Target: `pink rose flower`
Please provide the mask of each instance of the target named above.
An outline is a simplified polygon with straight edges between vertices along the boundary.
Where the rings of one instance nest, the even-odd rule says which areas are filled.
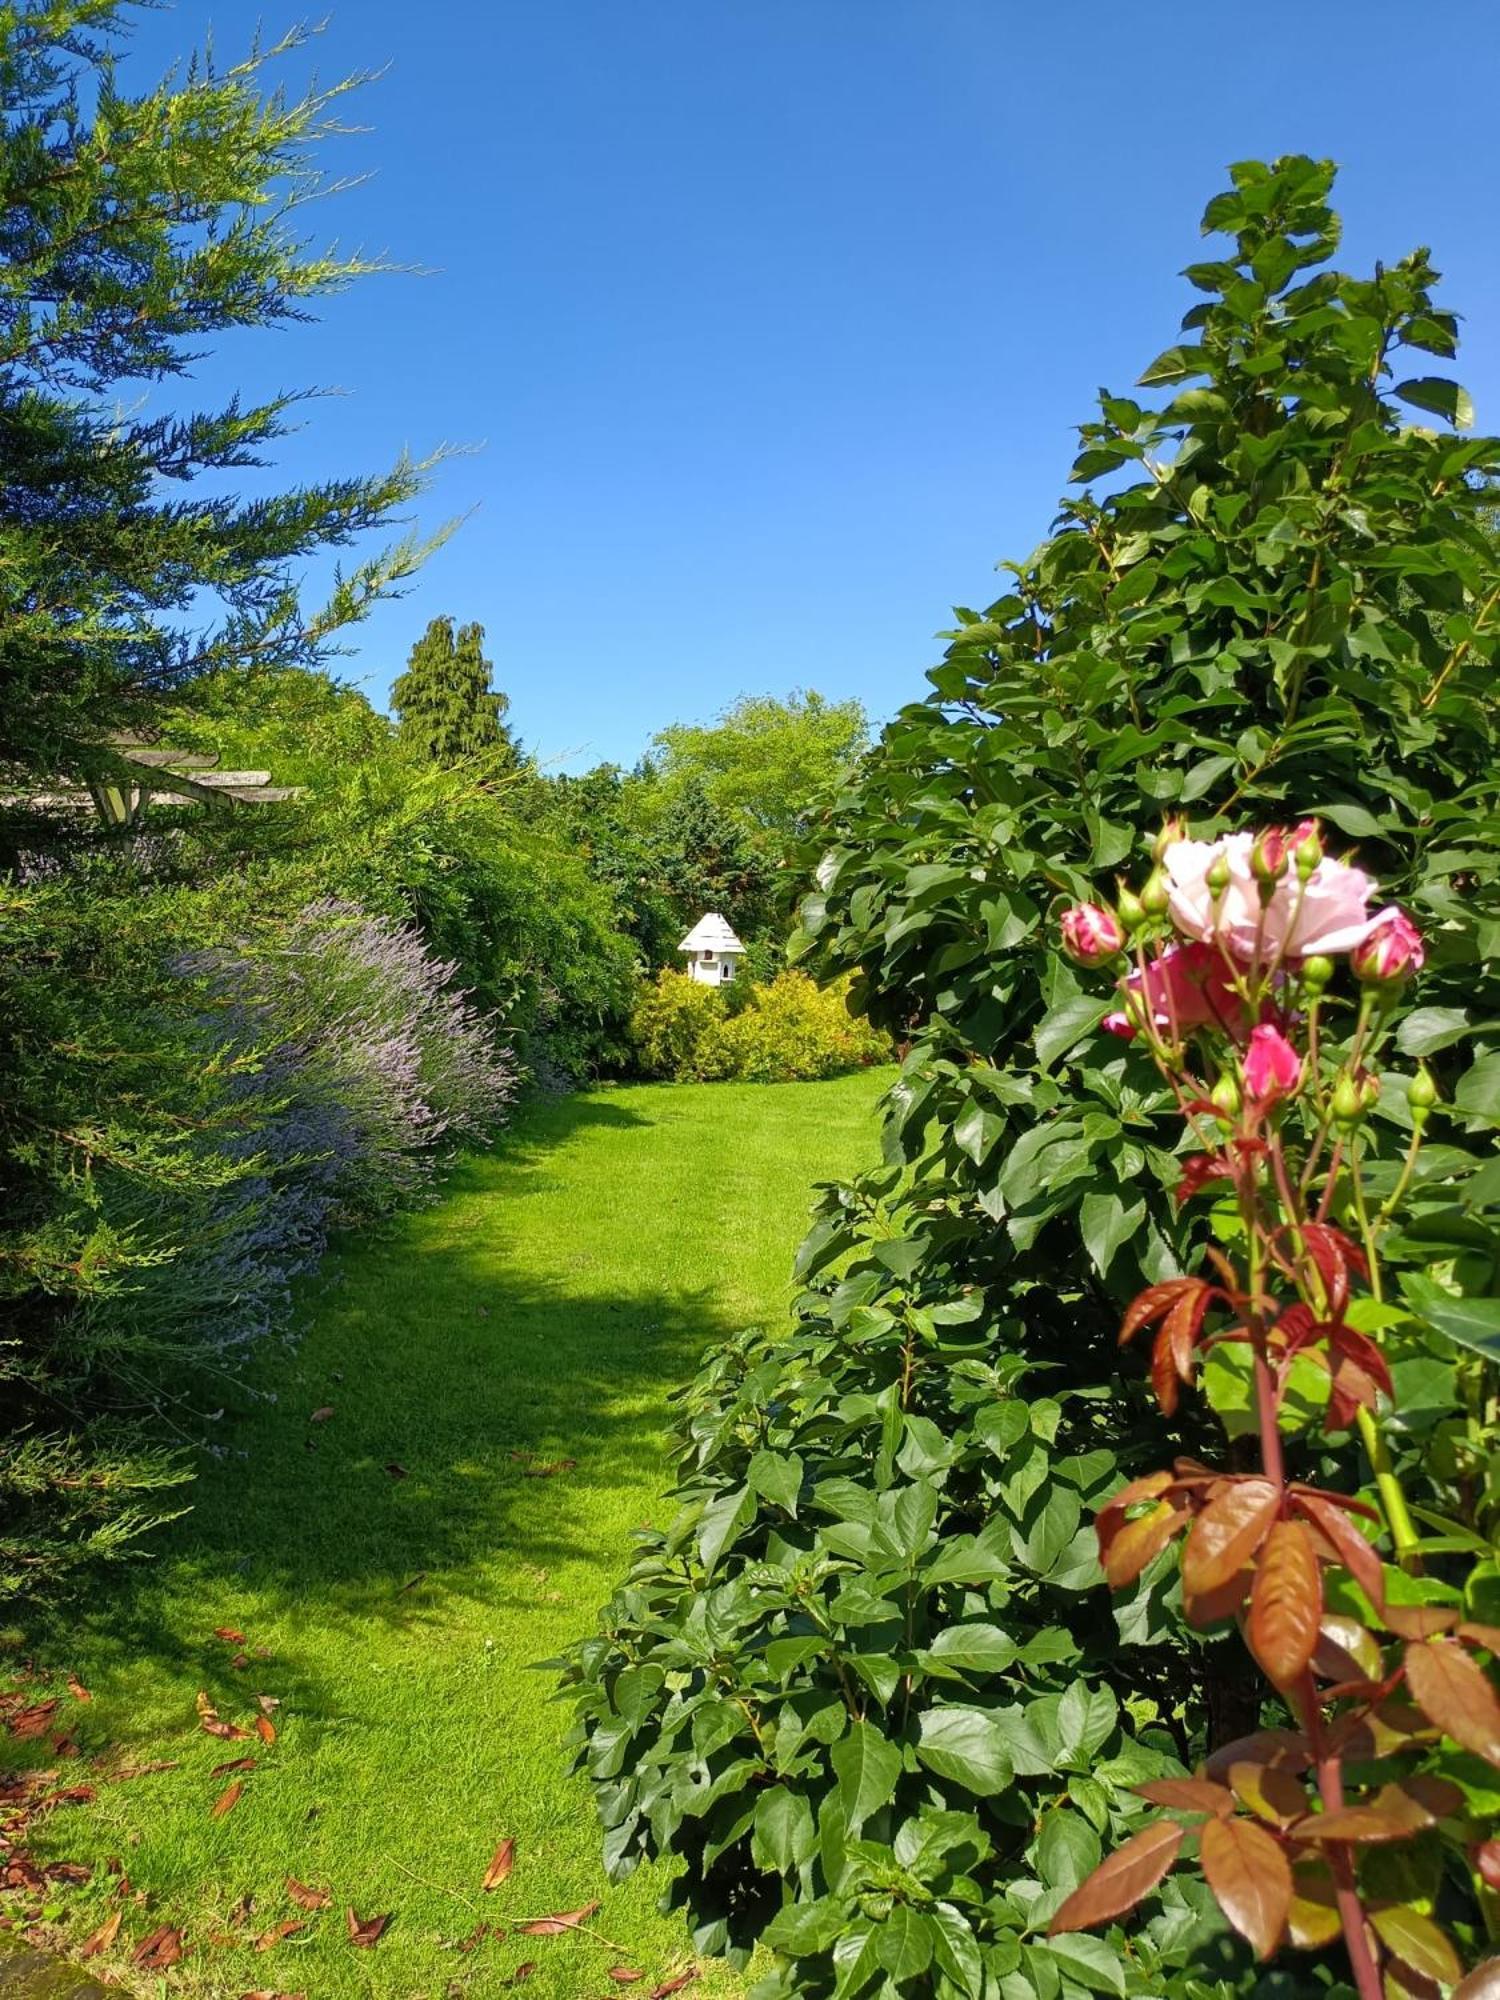
[[[1083,903],[1065,910],[1060,921],[1061,938],[1064,950],[1077,963],[1088,966],[1096,965],[1117,955],[1124,946],[1125,933],[1115,913],[1091,903]]]
[[[1380,913],[1364,939],[1351,953],[1350,966],[1360,980],[1377,984],[1394,984],[1421,970],[1425,960],[1424,942],[1416,926],[1404,912],[1393,908]]]
[[[1295,1091],[1301,1081],[1302,1067],[1301,1058],[1279,1029],[1263,1022],[1251,1031],[1244,1067],[1245,1086],[1248,1096],[1260,1105],[1267,1105]]]
[[[1170,1034],[1174,1025],[1179,1034],[1203,1026],[1217,1027],[1242,1042],[1249,1025],[1248,1012],[1217,949],[1201,942],[1171,946],[1146,965],[1144,983],[1139,969],[1133,970],[1123,983],[1126,994],[1138,1007],[1143,991],[1156,1027]],[[1102,1025],[1108,1031],[1129,1039],[1139,1031],[1129,1009],[1107,1015]]]
[[[1240,832],[1213,842],[1182,840],[1167,846],[1161,863],[1168,880],[1170,914],[1175,925],[1188,939],[1219,940],[1239,963],[1282,959],[1294,961],[1315,954],[1333,955],[1353,951],[1393,910],[1370,916],[1367,905],[1378,884],[1356,866],[1325,857],[1319,860],[1304,883],[1295,864],[1296,849],[1315,829],[1306,821],[1289,836],[1274,828],[1266,836]],[[1255,868],[1280,863],[1268,901],[1263,902]],[[1225,888],[1216,899],[1207,878],[1218,863],[1227,877]]]

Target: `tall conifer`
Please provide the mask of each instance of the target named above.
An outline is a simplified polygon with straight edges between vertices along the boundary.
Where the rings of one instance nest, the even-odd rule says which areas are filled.
[[[446,766],[497,752],[511,766],[520,761],[517,747],[504,719],[509,707],[509,696],[491,687],[492,664],[483,653],[484,628],[473,622],[455,629],[450,616],[434,618],[413,648],[405,671],[392,686],[392,703],[398,716],[401,739],[421,758]]]

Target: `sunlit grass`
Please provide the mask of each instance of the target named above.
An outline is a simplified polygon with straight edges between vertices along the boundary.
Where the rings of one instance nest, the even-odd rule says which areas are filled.
[[[193,1513],[160,1539],[152,1562],[104,1584],[70,1629],[32,1636],[54,1667],[77,1672],[95,1699],[59,1712],[83,1754],[64,1769],[77,1782],[99,1754],[133,1765],[174,1759],[174,1770],[99,1785],[96,1804],[54,1812],[35,1845],[44,1858],[100,1863],[90,1887],[59,1892],[66,1935],[81,1941],[112,1906],[103,1864],[116,1857],[149,1904],[128,1907],[113,1966],[155,1925],[181,1924],[190,1950],[168,1990],[217,1997],[266,1988],[320,1999],[498,1993],[529,1960],[536,2000],[607,1993],[609,1966],[633,1964],[654,1984],[686,1962],[685,1931],[653,1909],[660,1881],[605,1883],[587,1790],[564,1774],[568,1712],[537,1665],[587,1629],[625,1561],[631,1528],[661,1515],[667,1397],[709,1343],[738,1326],[784,1313],[811,1182],[856,1171],[873,1153],[873,1104],[887,1072],[809,1086],[618,1087],[532,1107],[497,1153],[465,1163],[441,1205],[337,1256],[308,1304],[301,1344],[265,1355],[256,1380],[274,1399],[224,1423],[222,1450],[195,1488]],[[276,1744],[218,1740],[198,1728],[199,1689],[227,1722],[252,1726],[258,1693],[279,1698]],[[263,1954],[253,1939],[300,1911],[283,1888],[285,1875],[333,1892],[331,1907]],[[573,1909],[603,1899],[591,1931],[537,1939],[513,1934],[520,1920]],[[232,1811],[210,1816],[231,1777],[210,1772],[241,1753],[256,1758]],[[344,1911],[393,1916],[374,1950],[351,1945]],[[515,1871],[493,1895],[480,1882],[501,1838],[516,1839]],[[481,1921],[513,1933],[456,1949]]]

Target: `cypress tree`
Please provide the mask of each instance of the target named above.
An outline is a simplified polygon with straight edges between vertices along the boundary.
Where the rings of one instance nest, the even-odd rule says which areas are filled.
[[[398,717],[400,737],[419,758],[448,767],[474,757],[498,754],[504,766],[515,767],[520,754],[505,720],[510,698],[491,686],[492,664],[483,653],[484,628],[473,622],[455,629],[450,616],[434,618],[413,648],[405,671],[392,686],[392,703]]]

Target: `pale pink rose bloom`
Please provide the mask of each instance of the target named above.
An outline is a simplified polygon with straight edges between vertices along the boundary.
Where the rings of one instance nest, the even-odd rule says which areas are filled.
[[[1356,866],[1324,857],[1303,886],[1292,863],[1301,828],[1287,842],[1288,865],[1265,905],[1250,862],[1258,835],[1240,832],[1213,842],[1182,840],[1168,845],[1160,862],[1168,878],[1170,912],[1174,923],[1186,937],[1206,941],[1218,939],[1239,963],[1251,963],[1259,946],[1262,959],[1299,959],[1315,954],[1333,955],[1353,951],[1392,910],[1370,916],[1367,905],[1378,884]],[[1208,886],[1208,873],[1222,857],[1229,879],[1217,902]]]
[[[1359,979],[1378,984],[1396,983],[1421,970],[1425,961],[1425,946],[1420,932],[1405,912],[1392,908],[1380,913],[1366,937],[1351,955],[1351,966]]]
[[[1247,1009],[1232,985],[1230,975],[1217,949],[1197,941],[1169,947],[1146,966],[1144,983],[1139,969],[1131,971],[1124,983],[1127,993],[1135,997],[1145,990],[1156,1027],[1170,1034],[1174,1024],[1179,1034],[1203,1026],[1218,1027],[1237,1040],[1243,1040],[1248,1023]],[[1138,1030],[1126,1011],[1107,1015],[1101,1025],[1108,1031],[1130,1040]]]
[[[1264,1105],[1296,1090],[1301,1079],[1302,1059],[1277,1027],[1264,1023],[1252,1029],[1244,1065],[1245,1086],[1248,1097]]]

